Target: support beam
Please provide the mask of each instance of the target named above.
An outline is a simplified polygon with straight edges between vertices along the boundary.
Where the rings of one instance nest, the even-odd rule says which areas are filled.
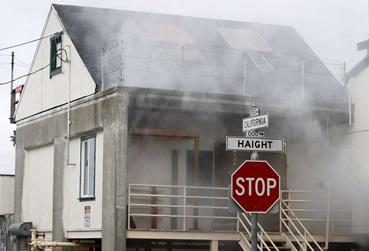
[[[128,136],[127,132],[128,112],[128,97],[126,93],[123,93],[104,102],[103,109],[104,146],[103,155],[103,195],[102,228],[102,250],[121,251],[126,251],[127,213],[127,148]]]
[[[211,240],[210,243],[210,251],[218,251],[218,240]]]
[[[52,228],[52,240],[55,241],[62,242],[66,240],[64,236],[63,217],[63,185],[64,171],[67,166],[67,140],[63,137],[54,140],[54,159],[53,182],[53,197]]]

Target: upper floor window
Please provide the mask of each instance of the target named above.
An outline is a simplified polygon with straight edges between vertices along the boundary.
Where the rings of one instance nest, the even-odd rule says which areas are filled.
[[[95,199],[95,176],[96,154],[96,135],[91,135],[81,138],[81,160],[80,183],[80,199]]]
[[[59,32],[50,38],[50,78],[55,75],[59,73],[61,73],[62,69],[62,50],[61,52],[62,46],[62,32]]]

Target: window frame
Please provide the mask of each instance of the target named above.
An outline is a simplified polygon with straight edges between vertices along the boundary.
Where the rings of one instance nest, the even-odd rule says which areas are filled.
[[[62,36],[63,32],[58,32],[50,38],[50,78],[62,72],[62,65],[63,63],[61,59],[57,57],[58,45],[59,44],[60,44],[60,48],[62,48]],[[59,60],[59,67],[57,61],[57,60]]]
[[[257,69],[262,72],[271,73],[275,71],[274,67],[265,55],[257,53],[255,54],[247,53],[248,56],[253,63],[257,68]],[[258,61],[260,60],[264,61],[262,62]],[[263,64],[260,64],[261,63]]]
[[[81,137],[80,144],[80,170],[79,191],[79,200],[82,201],[95,200],[96,198],[96,153],[97,155],[96,148],[96,143],[97,135],[95,134],[90,134],[85,136]],[[83,194],[83,188],[84,182],[83,184],[82,180],[84,177],[84,158],[83,160],[84,142],[91,139],[94,139],[94,145],[93,143],[94,151],[94,165],[93,170],[94,174],[93,181],[93,189],[92,194],[87,195]]]

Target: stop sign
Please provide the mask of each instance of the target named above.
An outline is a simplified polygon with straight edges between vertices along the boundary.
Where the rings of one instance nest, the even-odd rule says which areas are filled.
[[[236,169],[231,176],[231,197],[245,212],[252,213],[267,213],[280,198],[280,176],[271,166],[267,161],[247,160]]]

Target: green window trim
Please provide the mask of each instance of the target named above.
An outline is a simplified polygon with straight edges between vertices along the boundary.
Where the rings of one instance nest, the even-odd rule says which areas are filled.
[[[62,72],[62,62],[61,58],[58,57],[58,47],[61,48],[62,42],[62,32],[59,32],[50,38],[50,78]]]

